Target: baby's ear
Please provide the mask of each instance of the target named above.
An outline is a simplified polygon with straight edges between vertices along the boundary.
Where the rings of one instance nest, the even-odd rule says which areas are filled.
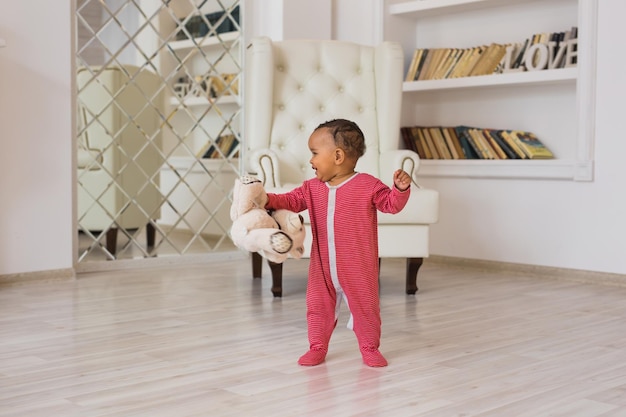
[[[339,164],[343,163],[346,157],[345,151],[341,148],[337,148],[336,147],[334,157],[335,155],[335,163],[338,164]]]

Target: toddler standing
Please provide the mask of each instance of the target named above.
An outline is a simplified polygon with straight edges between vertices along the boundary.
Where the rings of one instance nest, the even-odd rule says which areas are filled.
[[[355,168],[358,160],[365,152],[365,142],[363,133],[356,123],[343,119],[337,119],[319,125],[310,136],[308,143],[312,156],[310,162],[316,177],[305,181],[301,186],[285,194],[268,194],[267,209],[286,209],[298,212],[308,209],[312,228],[312,242],[306,298],[308,334],[310,349],[298,361],[299,365],[310,366],[318,365],[325,360],[331,335],[336,325],[341,301],[345,300],[351,314],[348,326],[354,330],[364,363],[372,367],[386,366],[387,362],[379,350],[381,330],[378,278],[379,272],[377,224],[377,211],[388,213],[397,213],[403,209],[409,199],[411,178],[404,170],[396,170],[393,175],[394,186],[390,188],[377,178],[365,173],[356,173]]]

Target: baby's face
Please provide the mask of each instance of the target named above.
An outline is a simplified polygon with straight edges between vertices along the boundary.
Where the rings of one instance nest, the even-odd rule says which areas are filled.
[[[308,145],[312,155],[310,163],[317,177],[320,181],[327,182],[337,174],[338,170],[336,154],[337,147],[334,142],[334,139],[328,129],[322,128],[313,132],[308,141]]]

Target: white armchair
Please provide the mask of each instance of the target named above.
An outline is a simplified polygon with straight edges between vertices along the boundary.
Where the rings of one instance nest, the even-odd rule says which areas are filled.
[[[163,101],[162,80],[150,71],[126,64],[122,67],[80,67],[77,73],[79,119],[82,125],[78,153],[78,187],[77,194],[79,227],[84,231],[96,231],[106,235],[106,248],[111,258],[116,257],[117,230],[122,229],[126,234],[130,230],[146,228],[147,248],[154,247],[155,229],[153,222],[160,218],[160,208],[163,198],[159,190],[159,172],[164,160],[159,150],[161,146],[161,117],[159,113]]]
[[[284,192],[292,189],[315,175],[309,164],[310,154],[307,144],[310,134],[321,123],[338,118],[350,119],[357,123],[364,132],[367,149],[357,166],[357,171],[370,173],[391,186],[393,171],[401,167],[411,174],[414,181],[409,202],[401,213],[395,215],[378,213],[379,258],[407,258],[406,292],[413,295],[417,290],[416,276],[425,256],[429,256],[429,226],[438,220],[438,192],[420,187],[417,182],[419,158],[415,152],[402,149],[400,131],[403,71],[403,53],[399,44],[386,42],[374,47],[339,41],[294,40],[274,42],[267,37],[254,38],[247,50],[245,70],[245,135],[247,170],[263,179],[267,192]],[[270,264],[273,277],[272,293],[276,296],[282,296],[282,264]],[[252,254],[253,277],[261,277],[262,259],[258,254]],[[303,213],[307,227],[306,258],[309,254],[311,231],[307,212]]]

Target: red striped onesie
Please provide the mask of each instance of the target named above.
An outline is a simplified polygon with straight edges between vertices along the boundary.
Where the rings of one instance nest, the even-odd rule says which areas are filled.
[[[358,173],[338,186],[331,186],[315,178],[306,181],[299,187],[285,194],[268,194],[267,209],[287,209],[298,212],[308,209],[312,227],[312,245],[306,298],[308,333],[311,350],[327,351],[331,335],[336,323],[336,310],[342,298],[337,298],[338,291],[343,291],[353,320],[353,326],[361,351],[377,350],[380,344],[381,326],[378,281],[378,251],[377,210],[386,213],[398,213],[405,206],[410,194],[410,188],[403,192],[394,187],[390,188],[377,178],[365,173]]]

